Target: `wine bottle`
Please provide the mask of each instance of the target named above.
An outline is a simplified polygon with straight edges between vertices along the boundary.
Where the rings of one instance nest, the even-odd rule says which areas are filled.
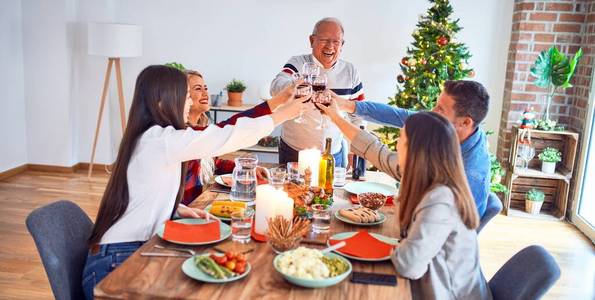
[[[333,155],[331,154],[331,150],[332,138],[326,138],[325,150],[321,157],[320,161],[319,170],[319,184],[318,184],[320,188],[324,189],[325,193],[332,195],[333,191],[333,185],[334,169],[335,163]]]
[[[365,176],[366,166],[366,162],[365,158],[355,155],[353,155],[352,168],[353,166],[352,177],[355,180],[359,180],[359,179],[364,177]],[[364,130],[364,126],[360,126],[360,129]]]

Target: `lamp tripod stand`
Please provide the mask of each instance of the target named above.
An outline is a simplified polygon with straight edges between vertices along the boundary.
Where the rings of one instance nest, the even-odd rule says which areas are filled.
[[[91,178],[94,162],[95,156],[98,137],[102,119],[103,112],[109,87],[109,83],[111,75],[112,66],[115,64],[115,69],[117,86],[118,92],[119,104],[120,116],[122,129],[122,133],[124,133],[126,122],[125,109],[125,105],[122,82],[120,59],[119,57],[109,57],[108,62],[107,69],[105,74],[103,90],[101,98],[96,127],[93,143],[90,164],[89,163],[88,177]]]

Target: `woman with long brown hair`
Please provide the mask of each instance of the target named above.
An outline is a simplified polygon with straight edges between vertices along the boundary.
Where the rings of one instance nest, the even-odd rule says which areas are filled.
[[[186,161],[216,156],[237,150],[254,144],[261,138],[269,134],[275,126],[298,115],[302,105],[299,98],[280,107],[270,115],[257,118],[241,118],[237,120],[236,126],[210,127],[202,131],[196,131],[186,126],[192,102],[189,95],[186,77],[182,72],[174,68],[160,65],[146,67],[140,74],[137,79],[127,126],[122,139],[113,171],[103,195],[94,227],[89,240],[90,249],[83,275],[83,287],[87,299],[93,298],[93,287],[153,235],[159,226],[175,214],[181,217],[194,217],[205,216],[204,211],[194,210],[179,204],[182,196]]]
[[[401,178],[401,182],[398,200],[399,204],[399,223],[401,231],[401,241],[391,257],[396,270],[402,276],[411,279],[411,291],[414,299],[492,299],[491,294],[480,269],[476,229],[479,224],[479,219],[473,198],[466,180],[459,146],[455,130],[447,119],[434,112],[421,112],[413,115],[408,118],[397,142],[397,152],[392,152],[374,136],[350,124],[337,113],[337,106],[334,102],[329,108],[319,106],[337,125],[352,143],[352,151],[356,154],[364,157],[381,170],[396,178]]]

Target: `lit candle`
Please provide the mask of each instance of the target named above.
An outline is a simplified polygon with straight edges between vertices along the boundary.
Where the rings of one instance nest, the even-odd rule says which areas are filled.
[[[289,197],[287,193],[281,190],[277,190],[273,186],[266,184],[256,186],[256,197],[255,204],[256,208],[255,217],[255,232],[262,235],[266,234],[268,227],[268,219],[280,215],[292,221],[293,217],[293,199]]]
[[[312,173],[312,176],[310,184],[312,186],[317,186],[318,184],[319,166],[320,162],[321,154],[320,150],[316,149],[308,149],[299,151],[298,157],[298,161],[300,172],[304,172],[309,167]]]

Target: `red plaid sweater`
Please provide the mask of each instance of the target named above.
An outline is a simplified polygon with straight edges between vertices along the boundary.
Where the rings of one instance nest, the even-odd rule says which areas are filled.
[[[201,170],[201,160],[193,160],[188,162],[188,167],[185,178],[184,193],[182,201],[182,204],[187,205],[189,204],[201,194],[203,189],[203,183],[200,178]],[[235,125],[238,118],[245,117],[254,118],[266,115],[271,114],[270,108],[267,102],[264,102],[251,109],[236,114],[224,121],[214,124],[219,127],[223,127],[229,125]],[[235,167],[234,161],[215,158],[215,174],[218,175],[231,173]],[[193,130],[203,130],[208,127],[201,127],[195,126]]]

